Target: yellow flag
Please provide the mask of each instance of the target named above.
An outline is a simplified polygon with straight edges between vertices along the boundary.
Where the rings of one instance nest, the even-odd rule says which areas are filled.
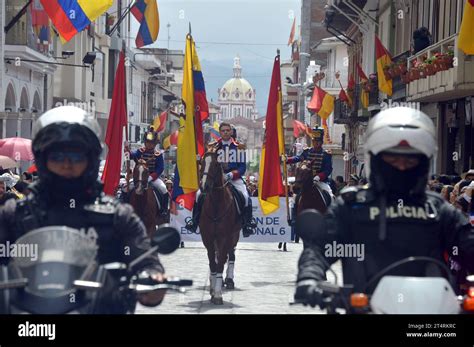
[[[458,40],[458,48],[468,55],[474,55],[474,34],[473,36],[474,28],[474,0],[467,0],[465,5],[464,10],[463,16],[460,28]]]
[[[195,129],[195,114],[194,93],[193,72],[192,59],[193,43],[191,35],[187,35],[183,72],[182,97],[185,107],[185,117],[180,117],[180,125],[178,139],[177,164],[180,180],[179,185],[185,194],[197,191],[199,187],[198,181],[197,162],[196,140]]]

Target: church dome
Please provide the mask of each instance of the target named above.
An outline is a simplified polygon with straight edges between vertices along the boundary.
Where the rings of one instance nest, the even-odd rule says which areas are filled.
[[[242,78],[240,62],[240,58],[236,57],[234,60],[234,77],[230,79],[224,84],[220,90],[219,98],[222,100],[231,101],[251,101],[255,100],[255,95],[254,90],[250,83],[246,79]]]

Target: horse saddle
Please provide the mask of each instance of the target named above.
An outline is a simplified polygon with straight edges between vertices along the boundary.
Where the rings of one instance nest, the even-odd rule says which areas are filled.
[[[245,205],[245,198],[243,194],[239,191],[232,185],[231,186],[231,191],[238,210],[239,215],[241,215],[244,209]]]
[[[321,190],[322,194],[322,195],[325,202],[326,206],[329,206],[330,205],[332,201],[332,197],[331,196],[327,191],[323,190],[322,191]]]
[[[162,211],[162,208],[163,194],[151,184],[149,184],[149,188],[151,188],[154,194],[154,196],[157,202],[158,206],[158,210]]]

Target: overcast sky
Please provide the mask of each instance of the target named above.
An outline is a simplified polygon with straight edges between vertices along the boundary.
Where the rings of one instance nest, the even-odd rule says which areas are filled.
[[[157,0],[160,16],[160,30],[158,41],[152,46],[168,48],[168,32],[167,23],[171,24],[169,48],[184,50],[186,35],[191,21],[193,37],[197,45],[198,54],[200,59],[205,80],[208,99],[216,101],[217,97],[217,88],[221,87],[232,75],[233,60],[236,55],[240,56],[243,69],[242,75],[257,89],[257,105],[260,115],[265,115],[272,67],[277,48],[281,50],[281,60],[289,60],[291,51],[287,44],[294,16],[296,19],[297,31],[296,38],[298,38],[301,6],[300,0]],[[133,20],[134,26],[138,27],[137,21]]]

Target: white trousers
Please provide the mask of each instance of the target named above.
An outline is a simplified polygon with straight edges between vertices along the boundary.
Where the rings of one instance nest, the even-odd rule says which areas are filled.
[[[248,201],[249,195],[245,184],[242,179],[238,178],[240,179],[230,181],[233,186],[240,192],[243,194],[245,202],[245,207],[249,206],[248,205]],[[201,192],[198,189],[196,196],[196,201],[199,197]]]
[[[167,193],[167,189],[166,186],[163,181],[159,178],[158,178],[154,181],[149,182],[154,186],[152,187],[154,187],[163,194]]]
[[[330,187],[327,183],[321,182],[317,182],[318,187],[323,190],[328,192],[332,199],[333,201],[335,198],[335,197]]]

